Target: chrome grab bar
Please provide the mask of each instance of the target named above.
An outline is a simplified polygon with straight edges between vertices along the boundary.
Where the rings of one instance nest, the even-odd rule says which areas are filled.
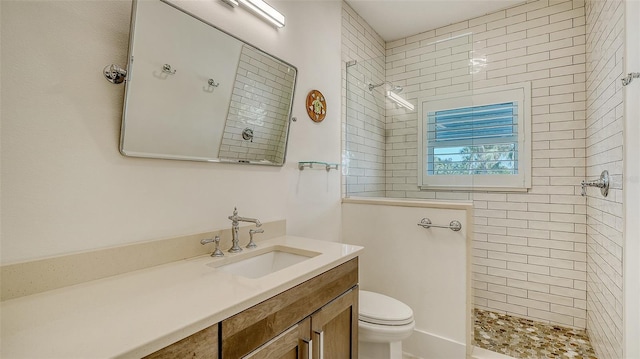
[[[417,225],[422,227],[426,229],[433,227],[440,228],[446,228],[450,229],[455,232],[459,231],[463,228],[460,222],[456,220],[451,221],[448,226],[438,225],[433,225],[430,219],[425,217]]]

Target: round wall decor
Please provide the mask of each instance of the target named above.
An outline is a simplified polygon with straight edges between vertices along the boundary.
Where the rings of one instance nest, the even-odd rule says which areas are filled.
[[[326,115],[326,101],[323,95],[320,91],[316,90],[311,90],[307,96],[306,101],[306,107],[307,113],[311,119],[315,122],[319,122],[323,121]]]

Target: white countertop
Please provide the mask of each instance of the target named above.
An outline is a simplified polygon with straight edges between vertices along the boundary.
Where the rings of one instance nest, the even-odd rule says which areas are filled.
[[[284,236],[260,242],[257,251],[272,246],[282,245],[321,253],[319,255],[261,278],[252,279],[231,275],[207,265],[219,260],[227,261],[235,255],[225,252],[225,258],[219,259],[203,256],[36,294],[0,302],[1,325],[0,340],[0,358],[137,358],[151,353],[218,322],[299,284],[357,256],[363,247],[290,236]],[[253,250],[245,250],[240,255],[245,255]]]

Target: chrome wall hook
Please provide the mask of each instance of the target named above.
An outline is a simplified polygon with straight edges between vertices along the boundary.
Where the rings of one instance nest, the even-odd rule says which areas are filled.
[[[628,85],[636,78],[640,78],[640,72],[631,72],[633,73],[628,73],[627,76],[621,79],[623,86],[627,86]]]
[[[208,86],[204,87],[203,85],[203,90],[204,92],[213,93],[216,87],[217,88],[220,84],[221,83],[216,83],[214,79],[210,78],[209,78],[207,82]]]
[[[168,64],[164,64],[162,68],[162,72],[173,75],[174,74],[175,74],[177,70],[173,69],[172,70],[172,66]]]
[[[114,84],[119,84],[123,82],[127,74],[127,71],[118,65],[112,64],[107,66],[103,69],[103,73],[106,79],[110,82]]]
[[[607,170],[603,170],[601,174],[599,179],[590,181],[583,180],[581,183],[581,189],[582,187],[581,194],[582,196],[586,196],[586,187],[595,187],[600,188],[601,194],[605,197],[607,197],[610,183],[609,175]]]

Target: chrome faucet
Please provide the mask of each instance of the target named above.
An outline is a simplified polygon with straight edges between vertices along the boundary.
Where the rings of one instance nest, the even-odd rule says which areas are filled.
[[[228,217],[232,222],[232,247],[227,252],[234,253],[241,252],[242,248],[239,245],[239,237],[238,233],[239,229],[239,222],[250,222],[255,223],[256,227],[260,227],[262,225],[258,219],[248,218],[238,216],[237,208],[234,208],[233,215]]]

